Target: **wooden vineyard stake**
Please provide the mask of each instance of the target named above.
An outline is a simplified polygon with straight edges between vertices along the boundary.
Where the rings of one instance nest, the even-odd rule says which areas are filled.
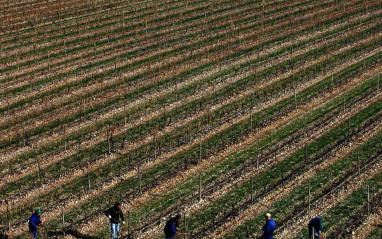
[[[294,52],[293,43],[294,39],[292,37],[291,49],[291,53],[292,67],[291,65],[292,69],[292,77],[294,80]]]
[[[173,19],[173,28],[172,26],[173,32],[173,37],[175,37],[175,19]]]
[[[368,184],[367,189],[367,213],[369,216],[370,212],[370,187]]]
[[[128,223],[127,228],[128,234],[128,238],[131,238],[131,230],[130,232],[131,226],[131,213],[132,212],[128,211]]]
[[[64,149],[66,152],[67,148],[67,142],[66,127],[66,123],[64,126]]]
[[[304,115],[304,137],[307,138],[307,124],[306,115]]]
[[[304,147],[304,159],[306,163],[308,159],[307,158],[307,144],[305,144]]]
[[[366,67],[365,58],[363,61],[363,71],[366,71]]]
[[[49,50],[47,54],[48,56],[48,70],[50,73],[50,57]]]
[[[247,222],[246,225],[246,238],[250,238],[249,227],[249,222]]]
[[[348,130],[347,134],[348,144],[350,147],[350,129],[351,121],[350,123],[350,118],[349,116],[348,123]]]
[[[18,224],[21,224],[22,214],[22,212],[23,210],[21,206],[19,209],[19,217]]]
[[[7,92],[7,116],[11,115],[10,114],[10,108],[9,110],[10,106],[9,99],[9,95]]]
[[[379,90],[380,86],[380,73],[378,73],[377,84],[377,90],[378,94],[379,92],[380,88]]]
[[[65,56],[66,58],[67,56],[67,50],[66,41],[64,40]]]
[[[91,185],[90,170],[90,162],[88,162],[88,188],[89,192],[91,189]]]
[[[110,134],[110,130],[111,126],[109,121],[107,133],[108,151],[108,155],[109,154],[111,153],[111,149]]]
[[[120,163],[119,161],[120,165],[119,170],[119,176],[122,183],[122,174],[123,160],[122,156],[120,154]]]
[[[217,102],[217,98],[216,89],[215,90],[216,86],[216,78],[214,78],[213,90],[214,100],[215,104]],[[221,68],[221,65],[220,66]]]
[[[257,157],[256,168],[259,169],[259,142],[257,142]]]
[[[23,146],[25,147],[27,144],[27,137],[25,127],[25,123],[24,121],[22,125],[23,135]]]
[[[311,215],[311,185],[309,180],[308,198],[308,214],[310,218]]]
[[[140,165],[138,165],[138,167],[137,171],[139,184],[138,183],[139,187],[139,192],[143,191],[142,190],[141,174],[140,169]]]
[[[184,228],[184,238],[187,239],[187,234],[188,232],[187,227],[186,214],[184,214],[184,220],[183,218]]]
[[[253,185],[253,180],[252,176],[250,180],[251,184],[251,204],[253,204],[254,200]]]
[[[118,61],[118,56],[115,60],[114,67],[114,73],[117,73]]]
[[[38,176],[40,183],[42,179],[40,178],[42,177],[41,172],[40,162],[38,158],[36,158],[36,163],[38,166]]]
[[[297,97],[296,90],[296,86],[297,85],[293,84],[294,94],[295,108],[296,110],[297,108]]]
[[[148,33],[148,21],[146,17],[145,21],[145,25],[146,37]]]
[[[254,131],[253,130],[253,115],[251,111],[250,118],[250,132]]]
[[[64,232],[65,224],[65,217],[64,208],[64,204],[62,204],[62,229],[65,236],[65,230]]]
[[[357,148],[357,162],[359,162],[359,148]]]
[[[203,161],[202,160],[202,144],[200,141],[200,143],[199,147],[200,145],[199,150],[199,162]]]
[[[154,135],[153,139],[154,149],[154,159],[158,158],[157,157],[156,139],[155,134]]]
[[[8,200],[5,200],[6,208],[6,216],[5,225],[5,229],[8,230],[10,229],[10,225],[9,212],[9,204]]]
[[[199,174],[199,203],[202,199],[202,181],[201,174]]]

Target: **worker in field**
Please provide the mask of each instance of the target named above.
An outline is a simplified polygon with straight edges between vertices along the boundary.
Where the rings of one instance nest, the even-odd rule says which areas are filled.
[[[325,238],[323,234],[321,233],[323,226],[323,221],[320,217],[316,217],[311,220],[310,221],[308,225],[309,234],[309,238],[312,239],[320,239]]]
[[[0,239],[8,239],[10,238],[6,235],[8,234],[0,233]]]
[[[169,219],[166,224],[164,228],[164,231],[166,239],[175,239],[177,235],[181,235],[183,234],[179,231],[178,230],[180,224],[181,216],[182,215],[176,215],[176,216]]]
[[[121,219],[123,224],[125,224],[124,216],[122,211],[121,208],[121,204],[118,202],[116,202],[113,207],[110,208],[104,212],[105,214],[109,219],[111,226],[111,238],[114,239],[118,239],[119,235],[120,227],[120,219]]]
[[[265,216],[266,223],[264,225],[261,229],[263,232],[262,239],[273,239],[274,232],[276,228],[276,224],[274,220],[271,218],[271,214],[270,213],[266,213]]]
[[[41,211],[40,209],[36,209],[35,213],[33,213],[29,219],[28,225],[29,229],[29,233],[31,234],[32,238],[33,239],[37,239],[37,236],[38,230],[42,225],[41,215]]]

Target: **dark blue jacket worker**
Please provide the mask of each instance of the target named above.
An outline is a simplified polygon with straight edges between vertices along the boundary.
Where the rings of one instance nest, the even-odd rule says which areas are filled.
[[[124,217],[123,213],[121,209],[121,203],[117,202],[116,202],[113,207],[110,208],[104,212],[106,216],[110,219],[111,237],[113,239],[117,239],[119,238],[120,230],[120,219],[121,219],[123,224],[125,224]]]
[[[272,218],[271,220],[271,215],[270,213],[266,213],[265,216],[266,222],[261,230],[263,231],[262,239],[273,239],[274,231],[276,228],[276,224],[274,220]]]
[[[39,209],[37,209],[34,214],[32,214],[29,220],[28,227],[29,225],[29,231],[32,235],[33,239],[37,239],[37,233],[39,226],[43,225],[42,224],[42,221],[40,217],[41,213],[41,210]]]
[[[321,218],[317,217],[315,217],[309,222],[308,226],[309,234],[309,238],[312,239],[319,239],[323,226],[323,222]],[[314,238],[313,236],[314,233]]]
[[[164,231],[166,239],[175,239],[177,234],[178,234],[177,228],[179,227],[181,218],[181,215],[178,215],[174,217],[169,219],[166,224],[164,228]]]

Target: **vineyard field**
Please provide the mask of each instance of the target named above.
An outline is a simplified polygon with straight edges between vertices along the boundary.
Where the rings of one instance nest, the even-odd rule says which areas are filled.
[[[216,238],[233,239],[261,238],[265,214],[270,212],[277,225],[273,238],[308,238],[307,223],[317,215],[324,220],[323,233],[330,239],[382,238],[382,0],[129,0],[0,0],[0,238],[29,238],[28,219],[37,208],[41,209],[43,225],[38,229],[38,238],[78,238],[101,239],[110,238],[110,224],[104,212],[116,202],[121,202],[126,222],[120,226],[120,239],[152,239],[165,238],[163,228],[170,217],[181,214],[180,239]]]

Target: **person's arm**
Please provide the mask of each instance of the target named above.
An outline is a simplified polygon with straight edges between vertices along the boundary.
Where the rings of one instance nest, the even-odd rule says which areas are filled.
[[[270,232],[270,228],[271,230],[270,225],[269,220],[268,220],[263,227],[262,230],[263,231],[266,233]]]
[[[170,230],[173,235],[175,235],[177,232],[176,228],[175,223],[171,223],[171,225]]]
[[[123,223],[125,223],[124,215],[123,214],[122,209],[121,211],[120,214],[121,212],[120,216],[122,220]]]
[[[266,226],[266,224],[264,224],[264,226],[260,229],[265,232],[266,228],[265,230]]]
[[[110,220],[112,218],[110,213],[110,209],[111,208],[107,209],[104,213]]]
[[[104,211],[104,213],[107,217],[108,216],[110,215],[109,210],[111,209],[108,209]]]
[[[323,223],[322,218],[319,222],[318,232],[319,231],[321,233],[323,227]]]

